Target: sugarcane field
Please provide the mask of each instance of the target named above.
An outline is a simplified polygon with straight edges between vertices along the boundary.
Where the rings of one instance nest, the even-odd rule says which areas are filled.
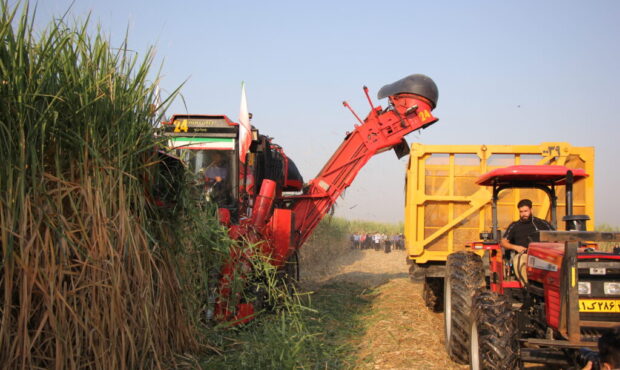
[[[620,368],[620,183],[617,108],[620,98],[620,2],[609,0],[586,3],[574,1],[371,2],[199,1],[0,0],[0,369],[518,369],[611,370]]]

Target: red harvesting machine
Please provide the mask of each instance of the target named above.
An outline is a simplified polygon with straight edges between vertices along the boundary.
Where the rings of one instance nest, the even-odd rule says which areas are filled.
[[[175,115],[162,125],[170,149],[169,153],[181,159],[195,175],[203,194],[218,205],[221,223],[227,226],[232,239],[258,243],[261,250],[278,269],[292,270],[292,276],[298,274],[297,252],[342,193],[353,181],[361,169],[374,154],[393,149],[399,158],[408,154],[409,148],[404,138],[409,133],[429,126],[437,121],[431,112],[437,104],[438,91],[434,81],[425,75],[415,74],[380,88],[378,99],[388,98],[388,107],[374,106],[365,87],[364,91],[371,107],[369,114],[362,120],[351,110],[359,122],[351,133],[347,133],[342,143],[315,178],[305,184],[294,162],[286,156],[282,148],[252,127],[252,142],[244,163],[239,160],[240,125],[223,115]],[[235,270],[251,268],[247,257],[239,247],[231,251],[229,259],[221,271],[214,313],[216,319],[244,322],[252,318],[256,309],[254,301],[231,304],[231,284]]]

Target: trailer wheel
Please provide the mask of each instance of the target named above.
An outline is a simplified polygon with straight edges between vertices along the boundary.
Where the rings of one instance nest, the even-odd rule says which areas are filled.
[[[481,257],[474,253],[462,251],[448,255],[444,283],[444,321],[446,349],[451,359],[462,364],[467,364],[469,360],[469,344],[471,325],[471,315],[472,299],[477,290],[485,285],[484,272]]]
[[[423,296],[425,304],[427,308],[434,312],[442,312],[443,308],[443,278],[437,277],[424,277],[424,283]]]
[[[415,262],[411,262],[411,264],[409,268],[409,276],[412,282],[418,282],[422,280],[425,276],[425,269],[421,266]]]
[[[489,369],[513,369],[520,368],[517,338],[517,326],[515,314],[508,299],[504,296],[488,290],[482,290],[474,296],[473,305],[473,317],[471,330],[470,353],[470,364],[472,370]]]

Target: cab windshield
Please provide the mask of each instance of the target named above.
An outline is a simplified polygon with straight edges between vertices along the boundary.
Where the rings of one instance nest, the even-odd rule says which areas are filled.
[[[233,192],[234,186],[233,182],[234,176],[232,176],[233,170],[232,165],[234,158],[234,151],[228,150],[211,150],[177,149],[178,156],[188,165],[190,170],[194,175],[194,180],[196,195],[207,200],[217,203],[218,207],[225,207],[233,204]]]

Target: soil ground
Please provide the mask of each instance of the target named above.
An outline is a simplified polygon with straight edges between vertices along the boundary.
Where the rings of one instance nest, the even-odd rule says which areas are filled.
[[[350,358],[345,367],[364,369],[465,369],[469,367],[453,363],[444,351],[443,314],[430,312],[425,306],[422,297],[422,282],[412,282],[408,276],[408,266],[405,261],[406,255],[404,251],[393,251],[389,253],[372,250],[351,250],[328,264],[320,267],[309,267],[301,266],[301,287],[307,291],[313,291],[317,301],[328,301],[333,305],[342,302],[341,311],[353,312],[347,316],[350,320],[340,318],[331,323],[340,329],[344,325],[354,329],[349,330],[350,335],[342,337],[341,341],[351,348]]]

